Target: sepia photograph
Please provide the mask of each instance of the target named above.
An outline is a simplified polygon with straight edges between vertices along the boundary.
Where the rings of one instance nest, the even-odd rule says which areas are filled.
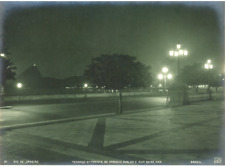
[[[220,1],[0,1],[0,165],[134,165],[225,165],[225,56],[224,45],[225,35],[225,1]]]

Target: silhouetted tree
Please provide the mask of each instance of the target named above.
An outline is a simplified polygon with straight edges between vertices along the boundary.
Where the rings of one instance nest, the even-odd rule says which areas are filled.
[[[106,89],[117,89],[121,90],[125,87],[148,87],[152,81],[151,76],[149,71],[150,67],[143,64],[137,61],[135,57],[127,55],[124,55],[115,54],[111,55],[102,55],[98,57],[92,59],[92,62],[88,67],[84,74],[93,84],[100,86],[105,86]]]
[[[185,67],[182,71],[181,76],[182,81],[187,85],[196,86],[196,88],[200,85],[202,84],[209,85],[208,88],[210,88],[210,86],[215,87],[216,87],[222,86],[222,80],[218,73],[217,73],[215,69],[210,69],[206,70],[202,64],[196,63]]]
[[[151,80],[151,76],[149,70],[150,68],[139,62],[137,62],[135,57],[127,55],[123,55],[116,54],[112,55],[102,55],[96,58],[93,58],[91,63],[88,67],[84,74],[84,76],[88,78],[90,82],[94,84],[102,87],[103,86],[107,89],[118,89],[119,91],[119,113],[122,113],[122,94],[121,90],[126,87],[146,87],[150,85]]]
[[[209,83],[211,84],[209,85],[216,88],[217,91],[217,88],[222,86],[223,84],[223,79],[222,81],[223,77],[222,77],[217,73],[214,71],[216,70],[212,71],[213,72],[209,74],[211,74],[211,78],[208,79],[210,79]]]
[[[17,81],[18,81],[22,83],[23,83],[24,87],[30,89],[39,89],[43,87],[43,82],[41,74],[37,66],[36,65],[32,65],[34,66],[31,66],[24,71],[19,75],[18,74]]]
[[[202,66],[202,65],[198,63],[194,63],[194,64],[186,66],[187,67],[184,67],[181,73],[181,78],[183,82],[187,85],[196,86],[203,84],[207,84],[207,75],[206,71]]]
[[[7,80],[14,80],[15,78],[16,73],[15,70],[16,68],[11,60],[2,54],[2,56],[0,56],[0,84],[1,86],[5,86]]]
[[[0,59],[0,106],[4,106],[4,101],[3,97],[4,93],[4,88],[6,84],[7,79],[8,80],[12,80],[15,79],[16,72],[15,71],[16,67],[14,66],[12,61],[3,54],[1,54]]]

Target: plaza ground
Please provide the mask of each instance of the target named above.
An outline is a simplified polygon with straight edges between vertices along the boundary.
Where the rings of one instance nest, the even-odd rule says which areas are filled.
[[[224,101],[209,101],[207,102],[201,102],[185,106],[166,108],[161,109],[157,108],[142,109],[138,109],[120,114],[115,113],[101,114],[93,116],[82,116],[82,118],[75,118],[69,121],[32,125],[29,124],[19,128],[13,128],[5,130],[2,128],[1,137],[1,164],[25,164],[31,162],[42,164],[78,164],[82,161],[100,162],[111,163],[111,164],[125,162],[122,164],[216,164],[225,164],[224,152],[225,128]]]

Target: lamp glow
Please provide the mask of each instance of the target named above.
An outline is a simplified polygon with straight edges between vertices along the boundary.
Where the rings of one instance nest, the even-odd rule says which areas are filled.
[[[163,75],[161,74],[159,74],[158,76],[158,80],[159,78],[160,80],[163,79]]]
[[[177,49],[180,49],[181,47],[181,45],[179,44],[177,44]]]
[[[169,55],[172,56],[174,55],[174,51],[169,51]]]
[[[163,73],[167,73],[168,72],[168,68],[167,67],[163,67],[162,70]]]
[[[213,67],[213,65],[209,65],[209,68],[212,69]]]
[[[173,78],[172,77],[172,74],[168,74],[167,77],[169,79]]]
[[[179,50],[179,54],[182,55],[184,54],[184,50]]]
[[[84,88],[87,88],[88,86],[88,84],[86,82],[84,85]]]
[[[22,83],[17,83],[17,88],[22,88]]]

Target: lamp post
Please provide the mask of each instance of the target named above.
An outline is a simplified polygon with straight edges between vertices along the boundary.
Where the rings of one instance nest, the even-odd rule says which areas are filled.
[[[188,55],[188,51],[185,49],[181,49],[181,44],[177,44],[176,47],[176,49],[174,50],[169,51],[169,55],[172,56],[173,56],[177,57],[177,61],[178,71],[178,78],[180,74],[180,57],[187,56]]]
[[[167,67],[163,67],[162,70],[163,74],[160,73],[158,76],[159,81],[160,80],[164,79],[164,87],[163,85],[164,89],[164,92],[166,92],[167,84],[167,79],[171,79],[172,78],[172,74],[167,74],[168,70],[168,68]]]
[[[213,69],[213,64],[212,64],[210,59],[208,59],[204,66],[207,71],[208,69],[207,74],[207,79],[208,87],[209,99],[211,99],[212,98],[211,93],[210,87],[209,76],[210,70]]]
[[[19,96],[19,103],[20,101],[20,90],[23,86],[22,83],[17,83],[17,87],[19,90],[18,94]]]
[[[0,107],[3,106],[4,106],[4,84],[2,81],[0,84]],[[3,59],[7,58],[5,57],[7,56],[3,53],[0,53],[0,57]],[[1,70],[0,75],[2,75],[1,71],[2,72]],[[2,65],[2,64],[1,63],[1,65]]]
[[[204,66],[207,71],[208,69],[207,76],[208,89],[210,89],[210,86],[209,83],[210,85],[209,80],[209,72],[212,68],[213,70],[213,64],[212,64],[210,59],[208,59]]]

